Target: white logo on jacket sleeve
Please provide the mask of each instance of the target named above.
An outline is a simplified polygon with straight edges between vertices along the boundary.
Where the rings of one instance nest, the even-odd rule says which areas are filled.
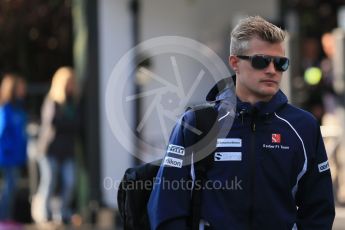
[[[217,161],[241,161],[242,159],[242,153],[240,152],[216,152],[214,155],[214,160]]]
[[[328,161],[325,161],[325,162],[318,164],[318,168],[320,173],[329,169],[329,165]]]
[[[167,153],[171,153],[179,155],[183,155],[182,156],[185,154],[185,148],[182,146],[175,145],[171,144],[168,145]]]
[[[180,168],[182,167],[183,161],[183,160],[177,158],[169,157],[165,157],[164,161],[164,165],[167,166],[175,167]]]
[[[216,147],[241,147],[242,145],[242,140],[239,138],[219,138],[217,139],[217,143]]]

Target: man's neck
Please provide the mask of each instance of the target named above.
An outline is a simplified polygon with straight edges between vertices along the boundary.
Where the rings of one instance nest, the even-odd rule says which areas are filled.
[[[252,105],[256,104],[258,102],[267,102],[271,100],[273,96],[263,96],[255,95],[248,93],[244,93],[239,90],[236,87],[236,94],[239,99],[243,102],[247,102],[251,104]]]

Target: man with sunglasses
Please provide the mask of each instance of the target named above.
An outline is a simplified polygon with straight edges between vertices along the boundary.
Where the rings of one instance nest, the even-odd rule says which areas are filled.
[[[216,181],[225,182],[235,177],[242,182],[239,189],[203,189],[201,199],[201,221],[203,228],[236,230],[249,229],[300,229],[327,230],[332,228],[335,212],[330,171],[320,129],[314,117],[309,113],[287,103],[287,98],[280,89],[281,78],[289,66],[289,59],[285,57],[284,41],[285,31],[257,16],[244,18],[232,31],[231,38],[229,64],[236,74],[235,78],[235,90],[237,98],[236,113],[226,138],[218,138],[216,149],[211,154],[213,161],[206,174],[207,181]],[[191,191],[187,189],[168,190],[159,183],[155,183],[148,205],[148,212],[152,229],[166,230],[171,229],[190,229]],[[192,135],[181,125],[176,125],[171,136],[166,158],[173,159],[177,162],[185,161],[186,153],[180,154],[170,150],[169,146],[177,146],[181,149],[187,148]],[[178,167],[163,163],[157,176],[159,179],[174,180],[193,178],[193,161],[191,167]],[[228,80],[224,80],[206,96],[209,101],[216,101],[216,108],[232,89]],[[187,112],[182,119],[187,123],[193,120],[191,113]],[[221,125],[227,119],[231,119],[231,115],[222,117],[217,121]]]

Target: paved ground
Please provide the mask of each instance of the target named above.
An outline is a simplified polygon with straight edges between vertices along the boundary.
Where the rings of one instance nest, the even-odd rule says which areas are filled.
[[[96,225],[85,224],[79,227],[75,227],[59,225],[55,224],[48,224],[39,226],[37,225],[28,225],[23,228],[8,229],[11,230],[25,230],[23,229],[32,230],[122,230],[122,228],[118,226],[116,228],[113,216],[109,212],[105,212],[98,220],[98,224]],[[336,218],[334,223],[333,230],[345,230],[345,207],[337,207],[336,210]]]

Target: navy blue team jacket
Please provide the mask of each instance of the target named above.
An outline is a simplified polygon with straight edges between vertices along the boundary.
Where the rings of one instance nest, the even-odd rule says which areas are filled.
[[[254,105],[237,100],[236,113],[232,126],[227,135],[217,139],[217,145],[213,154],[212,166],[207,173],[207,179],[202,192],[202,202],[201,215],[203,220],[213,229],[227,229],[231,230],[254,229],[303,229],[324,230],[331,229],[335,214],[331,177],[327,157],[318,123],[312,115],[287,103],[287,97],[280,91],[268,102],[260,102]],[[157,229],[165,223],[172,223],[177,219],[186,220],[189,215],[191,207],[191,182],[193,178],[193,164],[184,164],[191,161],[194,153],[187,152],[187,146],[192,139],[193,133],[183,123],[194,125],[194,113],[188,110],[174,128],[171,135],[165,158],[160,168],[148,205],[149,217],[152,229]],[[218,91],[213,89],[206,98],[210,100],[217,100],[217,107],[220,113],[224,112],[219,105],[231,92],[229,87]],[[223,116],[222,122],[230,117]]]

